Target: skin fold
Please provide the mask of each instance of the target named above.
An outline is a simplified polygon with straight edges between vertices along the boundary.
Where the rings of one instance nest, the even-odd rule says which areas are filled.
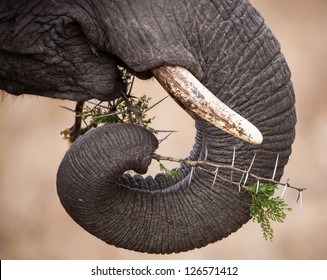
[[[245,0],[164,1],[160,0],[93,0],[5,1],[0,2],[0,88],[13,95],[30,94],[79,101],[95,98],[101,100],[113,100],[126,91],[117,67],[123,66],[141,79],[152,78],[152,70],[163,65],[181,66],[189,70],[202,84],[227,105],[256,126],[264,137],[261,145],[252,145],[223,132],[205,121],[194,115],[196,134],[194,147],[189,156],[191,160],[206,160],[219,164],[231,164],[235,147],[236,153],[235,166],[246,169],[257,154],[251,172],[263,177],[271,178],[278,154],[279,160],[275,179],[280,179],[291,152],[291,148],[295,135],[296,115],[294,105],[295,101],[290,72],[277,40],[266,25],[261,15]],[[155,178],[147,177],[122,175],[131,168],[141,174],[145,173],[158,143],[153,135],[141,127],[126,124],[109,126],[92,130],[76,141],[66,154],[58,170],[57,185],[59,198],[69,215],[86,230],[109,244],[136,251],[162,254],[189,250],[199,248],[228,236],[249,220],[250,196],[236,187],[219,180],[214,181],[214,176],[198,169],[191,172],[191,168],[182,164],[179,177],[173,179],[159,173]],[[230,171],[222,169],[221,174],[230,178]],[[248,184],[255,183],[250,177]],[[234,180],[240,179],[236,173]]]

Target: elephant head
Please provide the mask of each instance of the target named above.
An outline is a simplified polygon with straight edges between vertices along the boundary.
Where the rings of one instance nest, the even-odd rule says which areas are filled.
[[[212,93],[209,100],[200,108],[186,97],[176,100],[194,117],[196,129],[195,144],[189,156],[190,160],[205,160],[218,164],[230,164],[236,149],[235,167],[247,169],[256,153],[256,158],[250,170],[261,177],[271,177],[277,154],[279,158],[275,179],[280,179],[291,152],[296,120],[294,105],[294,95],[288,66],[280,50],[280,45],[264,22],[263,18],[247,0],[164,1],[160,0],[83,0],[15,1],[3,0],[0,5],[0,87],[9,93],[18,95],[25,93],[79,101],[94,98],[101,100],[113,100],[126,90],[116,66],[123,66],[140,78],[147,79],[154,75],[165,85],[165,78],[160,78],[163,69],[176,69],[168,66],[186,69]],[[67,152],[58,170],[57,187],[61,203],[75,221],[92,234],[112,245],[142,252],[157,253],[181,252],[201,247],[226,237],[237,230],[249,220],[250,196],[239,188],[223,181],[204,171],[181,164],[178,179],[159,174],[154,177],[130,176],[123,173],[131,169],[144,174],[159,143],[149,131],[135,125],[119,124],[93,129],[77,140]],[[221,119],[214,104],[218,103],[217,98],[234,111],[228,111],[233,115],[237,115],[239,122],[251,122],[262,133],[255,137],[261,145],[253,145],[233,136],[248,135],[249,142],[257,130],[250,125],[250,132],[246,132],[244,126],[238,127],[225,116],[221,127],[232,126],[237,129],[231,135],[216,128]],[[230,170],[221,170],[225,176],[230,176]],[[97,56],[91,50],[91,45],[98,49]]]

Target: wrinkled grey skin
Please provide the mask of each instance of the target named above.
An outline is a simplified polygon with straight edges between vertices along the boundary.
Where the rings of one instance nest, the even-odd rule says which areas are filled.
[[[116,65],[123,65],[141,78],[150,78],[152,69],[164,64],[182,66],[188,69],[212,92],[234,110],[257,126],[264,136],[263,144],[257,146],[248,144],[227,134],[196,118],[195,123],[197,130],[194,147],[190,155],[191,160],[204,159],[207,151],[207,160],[214,163],[231,164],[234,146],[236,151],[235,167],[248,168],[255,152],[256,159],[252,168],[252,173],[271,178],[277,155],[280,155],[276,178],[279,179],[288,160],[294,138],[295,115],[294,98],[289,69],[280,50],[279,44],[257,11],[245,0],[164,1],[160,0],[102,0],[4,1],[0,2],[0,87],[9,93],[18,95],[26,93],[64,99],[83,100],[94,98],[101,100],[110,100],[119,96],[124,87]],[[142,252],[157,253],[179,252],[201,247],[221,239],[238,229],[249,220],[249,196],[237,187],[219,180],[213,185],[214,176],[195,168],[190,184],[190,168],[182,165],[180,179],[167,178],[163,175],[148,178],[121,176],[126,170],[132,169],[144,174],[158,143],[152,134],[139,127],[128,125],[114,125],[93,130],[77,140],[67,153],[59,168],[57,179],[58,193],[62,204],[75,221],[92,234],[112,245]],[[92,53],[90,44],[98,48],[99,57]],[[222,170],[221,174],[231,176],[227,170]],[[234,180],[241,179],[235,174]]]

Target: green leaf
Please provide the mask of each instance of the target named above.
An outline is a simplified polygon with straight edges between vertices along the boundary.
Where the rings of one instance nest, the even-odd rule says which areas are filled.
[[[169,177],[173,179],[177,179],[181,174],[181,171],[176,169],[169,169],[165,167],[161,162],[159,165],[160,171],[164,173],[167,177]]]
[[[286,217],[286,212],[290,212],[292,209],[288,207],[284,200],[280,197],[274,197],[275,190],[279,187],[275,185],[260,183],[259,186],[257,184],[250,186],[244,186],[244,189],[250,193],[252,198],[250,209],[250,213],[252,220],[259,223],[262,229],[263,235],[266,240],[273,240],[273,230],[271,225],[271,221],[278,222],[282,223]]]

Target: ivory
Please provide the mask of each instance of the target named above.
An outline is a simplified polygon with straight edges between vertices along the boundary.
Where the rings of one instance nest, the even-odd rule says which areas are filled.
[[[221,101],[196,79],[187,69],[177,66],[169,66],[165,65],[152,70],[155,77],[163,87],[183,109],[192,115],[192,112],[216,127],[236,137],[244,140],[252,144],[261,144],[263,139],[261,132],[251,123],[230,108]]]

